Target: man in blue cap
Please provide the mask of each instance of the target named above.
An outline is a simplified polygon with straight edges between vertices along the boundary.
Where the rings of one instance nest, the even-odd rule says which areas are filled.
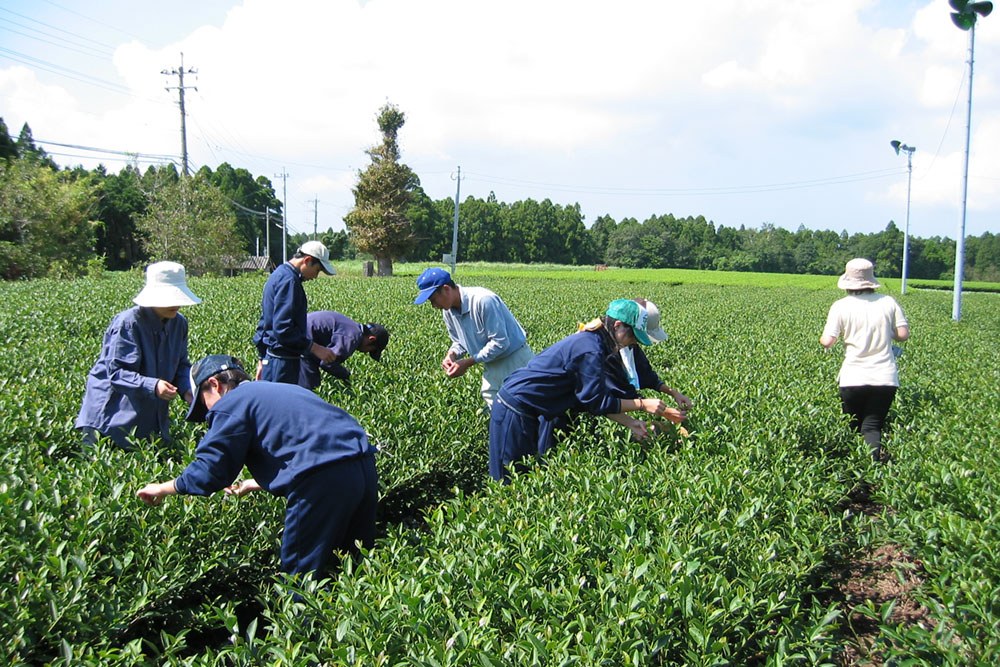
[[[374,449],[361,425],[345,411],[324,401],[312,392],[296,385],[266,382],[251,382],[240,361],[228,355],[210,355],[195,363],[190,374],[195,396],[186,419],[194,422],[207,421],[209,429],[196,448],[195,458],[175,480],[148,484],[136,494],[145,503],[158,506],[164,497],[176,494],[209,495],[223,489],[237,496],[260,488],[287,499],[281,554],[282,570],[289,573],[325,572],[334,552],[358,553],[358,544],[368,549],[374,545],[378,482]],[[244,466],[253,474],[253,479],[232,485]]]
[[[445,374],[450,378],[460,377],[475,364],[483,364],[481,395],[491,410],[497,392],[509,374],[527,364],[534,354],[527,343],[525,331],[499,296],[484,287],[465,287],[456,284],[447,270],[435,267],[425,270],[416,280],[419,293],[413,303],[419,304],[429,301],[433,307],[442,310],[445,325],[452,343],[441,362]]]

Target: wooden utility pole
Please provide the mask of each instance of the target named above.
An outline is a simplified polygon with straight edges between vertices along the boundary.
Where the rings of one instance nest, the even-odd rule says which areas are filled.
[[[160,73],[171,76],[177,76],[179,81],[179,86],[169,86],[165,88],[168,92],[175,89],[179,91],[179,104],[181,119],[182,166],[182,172],[185,176],[189,174],[188,157],[186,138],[185,89],[190,88],[197,91],[197,87],[184,85],[184,74],[197,74],[197,70],[191,69],[185,70],[183,62],[183,53],[182,51],[180,68],[169,70],[164,69]]]

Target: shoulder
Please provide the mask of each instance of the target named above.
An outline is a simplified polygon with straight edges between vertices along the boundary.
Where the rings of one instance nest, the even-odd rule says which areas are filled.
[[[480,309],[496,309],[500,308],[507,309],[501,298],[495,293],[487,288],[479,287],[463,288],[463,300],[467,299],[471,306]]]

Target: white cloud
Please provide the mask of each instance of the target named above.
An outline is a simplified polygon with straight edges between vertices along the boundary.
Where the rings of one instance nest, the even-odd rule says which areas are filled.
[[[148,152],[179,152],[179,121],[174,78],[158,72],[179,67],[179,52],[198,73],[184,82],[199,89],[187,92],[189,150],[196,165],[230,162],[271,178],[287,166],[290,220],[312,217],[304,202],[318,196],[334,217],[349,207],[355,171],[369,163],[364,150],[380,141],[375,114],[389,100],[408,116],[400,135],[404,161],[417,167],[425,188],[435,199],[453,194],[453,169],[502,177],[505,182],[472,179],[462,192],[481,197],[494,188],[500,197],[550,197],[565,204],[580,201],[589,220],[603,213],[641,218],[655,213],[702,214],[723,224],[773,223],[841,228],[844,220],[898,217],[902,162],[888,151],[889,138],[918,144],[913,200],[943,208],[956,207],[964,114],[957,103],[968,39],[948,21],[946,2],[931,0],[911,12],[896,0],[719,0],[715,2],[512,0],[500,4],[478,0],[288,0],[243,0],[209,24],[192,23],[165,43],[148,37],[119,45],[113,65],[133,94],[86,99],[58,85],[17,78],[16,68],[0,68],[0,90],[6,113],[65,138]],[[996,71],[1000,61],[1000,29],[987,19],[978,30],[973,142],[995,141],[1000,108]],[[791,183],[880,170],[897,174],[837,190],[793,187],[741,197],[696,194],[727,187]],[[985,148],[973,153],[969,206],[995,205],[996,164]],[[636,186],[675,194],[612,197],[595,193],[596,187],[626,190]],[[559,194],[542,183],[578,184]],[[816,197],[836,199],[838,207],[816,207]]]

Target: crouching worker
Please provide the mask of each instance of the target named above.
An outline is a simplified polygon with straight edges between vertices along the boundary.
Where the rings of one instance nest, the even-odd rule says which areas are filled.
[[[378,479],[372,447],[362,426],[346,412],[297,385],[268,382],[251,382],[240,361],[228,355],[210,355],[196,362],[191,371],[195,397],[186,419],[194,422],[207,421],[209,429],[196,448],[195,458],[175,480],[149,484],[136,493],[147,505],[159,505],[165,496],[176,494],[208,495],[224,489],[240,495],[248,490],[260,488],[287,499],[281,554],[281,570],[291,574],[312,572],[325,574],[334,552],[358,553],[357,543],[368,549],[374,545]],[[254,479],[231,487],[245,465]]]
[[[669,408],[658,398],[641,398],[628,383],[619,354],[621,349],[636,343],[651,344],[646,332],[647,312],[634,300],[618,299],[610,303],[605,315],[583,329],[545,349],[523,367],[510,374],[504,382],[493,406],[489,428],[489,471],[494,480],[507,482],[512,468],[517,471],[523,467],[518,462],[532,455],[544,453],[551,445],[552,423],[569,412],[586,412],[597,415],[623,415],[627,412],[642,411],[658,417],[665,417]],[[640,440],[646,436],[645,421],[636,420],[629,426]]]

